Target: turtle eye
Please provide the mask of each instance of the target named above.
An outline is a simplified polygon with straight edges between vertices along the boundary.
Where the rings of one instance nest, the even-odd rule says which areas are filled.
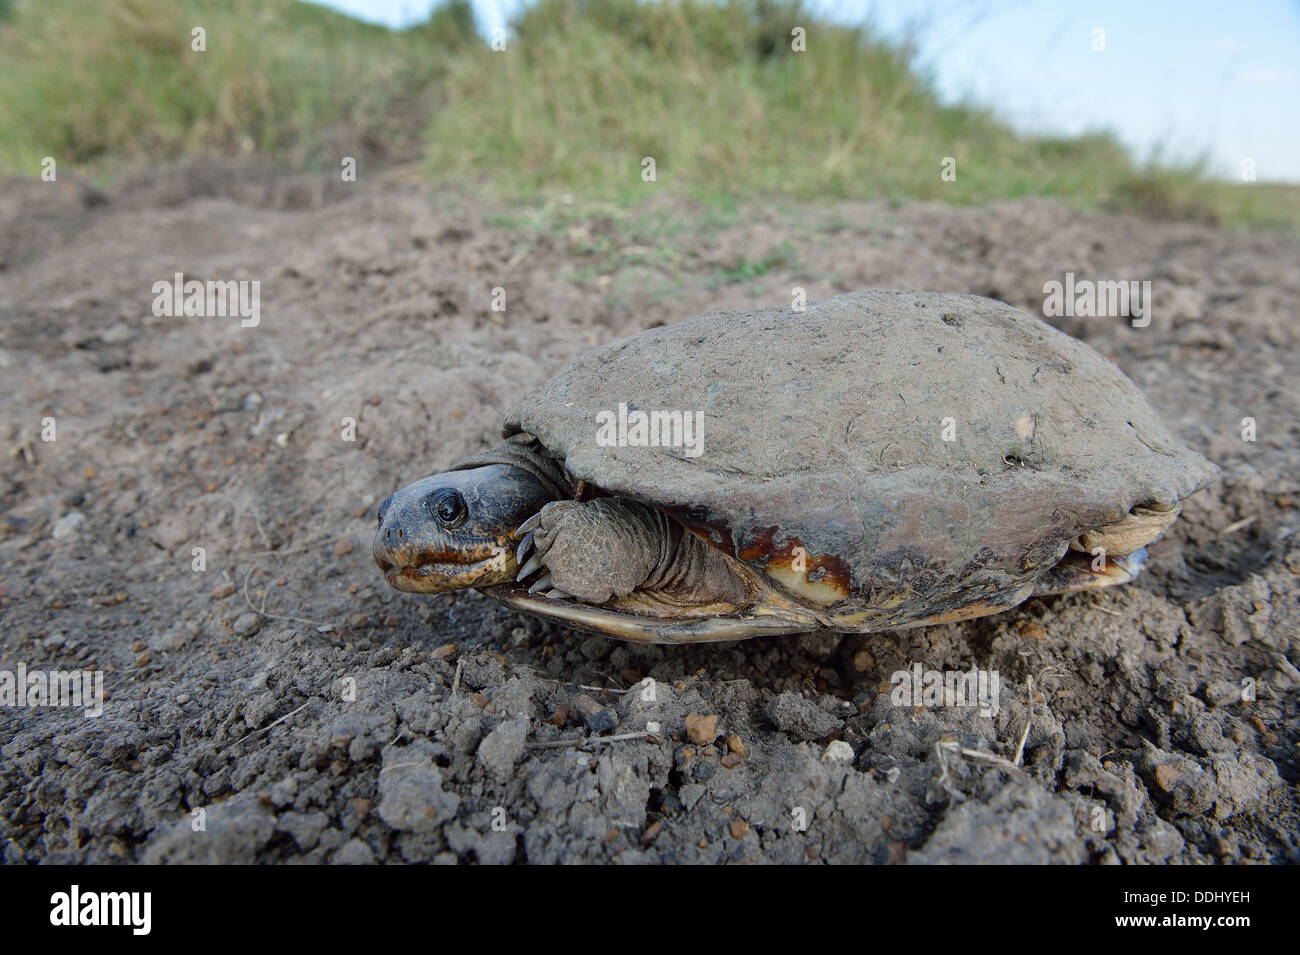
[[[391,504],[392,498],[390,497],[384,500],[380,505],[377,512],[377,520],[378,526],[382,527],[387,510]]]
[[[433,516],[446,527],[453,528],[463,523],[467,512],[466,504],[461,494],[454,490],[445,489],[437,492],[429,498],[429,508]]]

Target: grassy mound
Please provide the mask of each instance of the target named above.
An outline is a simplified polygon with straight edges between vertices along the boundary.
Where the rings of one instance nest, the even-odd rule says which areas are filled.
[[[0,4],[0,168],[33,175],[44,156],[99,170],[202,152],[268,156],[298,168],[334,166],[338,144],[384,156],[426,155],[431,178],[517,198],[567,192],[595,201],[633,202],[657,186],[710,200],[781,196],[792,199],[915,198],[970,203],[1032,195],[1151,215],[1295,228],[1300,222],[1300,188],[1212,181],[1195,165],[1138,166],[1109,134],[1054,138],[1019,135],[983,107],[942,104],[908,48],[885,42],[866,27],[830,24],[807,12],[798,0],[541,0],[523,11],[499,50],[477,33],[467,0],[452,0],[416,28],[391,32],[297,0],[100,0],[17,0]],[[194,28],[206,30],[206,53],[190,49]],[[642,180],[647,158],[654,161],[655,187]]]

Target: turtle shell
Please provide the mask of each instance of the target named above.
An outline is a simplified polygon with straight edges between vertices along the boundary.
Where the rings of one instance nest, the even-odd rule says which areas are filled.
[[[718,311],[615,341],[579,356],[506,414],[505,431],[534,434],[575,480],[663,508],[700,536],[769,577],[808,605],[831,609],[839,622],[860,623],[855,613],[895,608],[899,623],[979,603],[1022,600],[1028,584],[1061,557],[1071,540],[1085,531],[1120,521],[1133,506],[1150,502],[1173,505],[1213,479],[1218,469],[1175,440],[1137,388],[1116,366],[1086,345],[1003,303],[971,295],[863,290],[820,300],[799,311],[784,307]],[[635,421],[637,412],[678,412],[702,423],[699,454],[662,433],[658,445],[616,441],[610,419]]]

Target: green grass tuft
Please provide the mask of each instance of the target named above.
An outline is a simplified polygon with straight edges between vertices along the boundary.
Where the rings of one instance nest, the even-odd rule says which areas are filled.
[[[302,168],[338,163],[338,157],[321,155],[322,145],[332,131],[343,130],[352,142],[382,146],[391,138],[413,138],[409,120],[405,129],[388,118],[395,105],[425,89],[438,72],[428,32],[397,33],[294,0],[104,0],[89,6],[82,0],[18,0],[0,33],[0,167],[34,175],[44,155],[74,164],[167,160],[198,151],[230,155],[269,154]],[[206,53],[191,50],[191,31],[198,26],[206,30]]]
[[[593,200],[635,201],[663,188],[702,199],[784,196],[802,200],[854,198],[921,199],[967,204],[1029,196],[1051,196],[1077,206],[1225,223],[1298,224],[1294,200],[1281,206],[1252,197],[1253,185],[1209,184],[1199,164],[1138,166],[1114,137],[1102,132],[1072,138],[1021,136],[982,107],[942,104],[908,49],[879,40],[868,28],[822,23],[796,0],[661,0],[542,0],[524,11],[504,53],[478,47],[459,59],[445,80],[446,106],[432,118],[429,165],[438,181],[477,183],[494,194],[516,197],[563,189]],[[791,50],[791,30],[798,25],[806,30],[806,53]],[[956,181],[943,181],[940,167],[946,157],[956,160]],[[656,182],[642,181],[642,159],[655,160]]]

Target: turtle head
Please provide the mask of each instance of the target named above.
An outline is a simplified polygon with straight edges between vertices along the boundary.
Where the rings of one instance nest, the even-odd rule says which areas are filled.
[[[403,488],[381,503],[378,513],[378,529],[373,546],[373,557],[389,584],[400,591],[436,593],[471,587],[485,587],[514,580],[517,571],[514,530],[555,497],[535,476],[520,468],[500,464],[436,474]]]

